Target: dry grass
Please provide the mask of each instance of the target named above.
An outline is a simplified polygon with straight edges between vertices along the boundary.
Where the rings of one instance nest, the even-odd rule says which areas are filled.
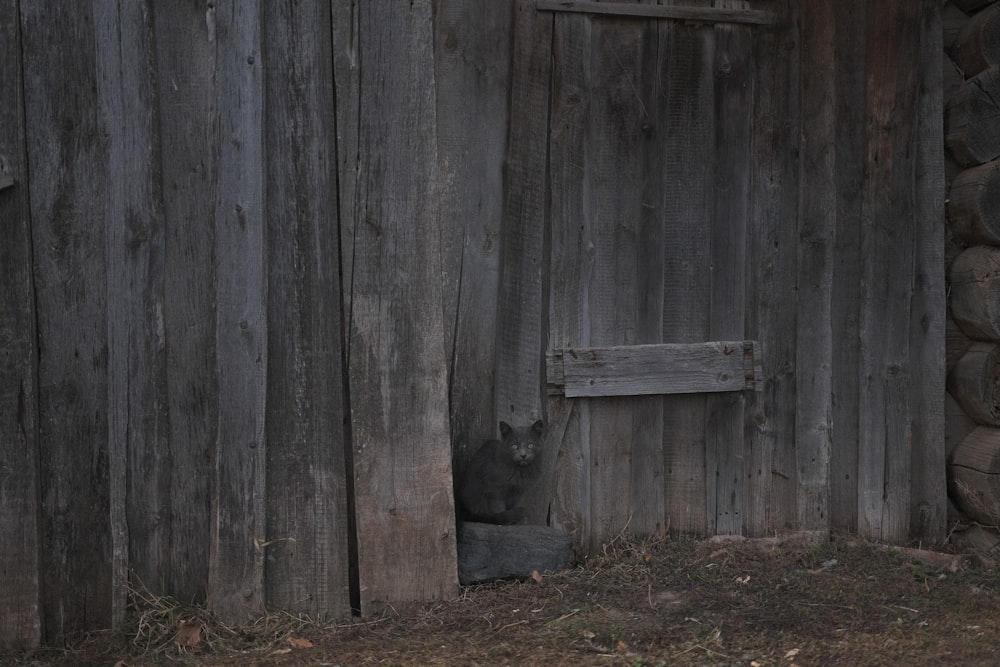
[[[802,535],[792,539],[696,541],[676,538],[647,541],[614,540],[599,556],[566,571],[531,580],[466,587],[458,599],[426,606],[412,613],[353,622],[331,622],[273,613],[241,628],[225,627],[205,610],[154,596],[141,587],[133,593],[133,621],[126,633],[95,635],[69,651],[52,651],[17,657],[22,664],[185,665],[682,665],[1000,665],[999,572],[991,561],[873,545],[846,538],[826,539]],[[178,642],[182,622],[198,626],[198,641]]]

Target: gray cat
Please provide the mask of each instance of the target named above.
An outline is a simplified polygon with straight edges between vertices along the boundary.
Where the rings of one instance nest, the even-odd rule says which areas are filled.
[[[457,490],[463,518],[467,520],[505,525],[523,522],[525,514],[523,503],[526,492],[534,485],[541,473],[541,466],[538,458],[542,444],[543,422],[539,420],[528,427],[514,428],[505,422],[500,421],[501,440],[488,440],[480,447],[466,466],[459,479]]]

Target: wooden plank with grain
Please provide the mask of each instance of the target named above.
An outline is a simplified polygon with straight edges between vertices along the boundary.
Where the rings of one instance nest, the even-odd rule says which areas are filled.
[[[161,501],[178,510],[163,516],[168,565],[147,583],[159,594],[169,594],[180,600],[206,600],[210,549],[211,475],[209,471],[218,429],[219,388],[216,355],[215,194],[218,183],[218,151],[219,134],[215,121],[215,13],[193,6],[176,7],[153,2],[157,79],[174,83],[158,87],[159,148],[163,201],[163,325],[166,338],[166,397],[169,420],[170,452],[161,452],[171,473]]]
[[[800,164],[799,184],[796,355],[796,419],[795,423],[796,465],[798,487],[795,523],[803,530],[820,531],[829,530],[830,474],[833,404],[833,334],[834,246],[836,238],[837,193],[835,185],[837,148],[837,108],[829,103],[829,91],[836,83],[836,61],[829,57],[836,40],[835,1],[823,0],[801,10],[801,30],[813,37],[802,44],[799,83],[801,94],[801,138],[803,159]]]
[[[912,148],[917,122],[918,71],[911,64],[920,60],[920,32],[911,29],[919,23],[922,10],[918,3],[888,4],[868,4],[867,52],[880,53],[885,57],[870,60],[867,68],[865,141],[868,169],[863,184],[861,294],[859,393],[858,530],[862,536],[901,543],[909,535],[914,411],[911,382],[918,376],[911,357],[913,280],[900,278],[914,275],[917,231],[913,224],[917,203],[913,187],[917,153]],[[886,52],[882,45],[896,43],[898,48]]]
[[[751,340],[684,344],[649,344],[552,350],[547,354],[550,392],[561,393],[568,397],[629,396],[740,391],[757,389],[757,379],[762,371],[759,347]]]
[[[264,610],[265,477],[266,455],[265,421],[268,361],[266,239],[264,187],[265,151],[261,3],[235,1],[214,5],[216,47],[215,104],[218,115],[218,185],[215,197],[216,358],[219,394],[212,491],[211,540],[208,580],[208,604],[224,623],[239,623]]]
[[[112,537],[112,626],[118,628],[124,619],[131,571],[148,585],[160,588],[159,573],[170,569],[168,523],[161,516],[170,481],[166,340],[162,316],[165,289],[162,184],[155,147],[159,145],[159,129],[154,111],[158,107],[157,88],[149,73],[155,66],[152,14],[138,3],[121,8],[109,3],[95,5],[96,57],[100,122],[107,129],[110,178],[104,196],[107,220],[107,334],[108,338],[110,509]]]
[[[711,340],[709,304],[711,300],[711,274],[704,268],[711,265],[711,237],[714,159],[708,160],[705,156],[714,155],[715,135],[713,121],[715,31],[709,27],[669,24],[662,28],[666,38],[664,72],[666,88],[658,103],[662,105],[664,153],[671,156],[663,168],[664,260],[662,274],[664,286],[663,341],[667,343],[700,343]],[[664,398],[664,488],[667,524],[672,531],[696,535],[709,533],[705,430],[706,400],[705,395],[677,395]]]
[[[750,204],[752,116],[747,113],[753,99],[752,42],[750,28],[738,25],[715,26],[714,83],[714,117],[716,139],[714,147],[714,210],[710,228],[713,266],[709,312],[709,340],[737,340],[744,337],[746,310],[746,282],[748,221]],[[718,534],[742,534],[746,479],[744,426],[745,398],[739,393],[715,394],[707,396],[706,431],[706,457],[710,532]]]
[[[359,171],[357,183],[357,209],[364,217],[356,222],[350,252],[355,259],[350,280],[345,286],[351,293],[349,376],[360,609],[365,616],[398,605],[452,597],[458,592],[455,526],[441,278],[441,241],[436,209],[437,171],[432,2],[421,0],[405,6],[384,0],[359,6],[359,108],[367,111],[359,120]]]
[[[0,355],[0,462],[0,533],[3,537],[3,555],[6,571],[5,581],[0,590],[0,650],[26,650],[38,647],[42,641],[41,608],[41,499],[39,493],[39,398],[34,279],[32,267],[32,236],[28,188],[22,187],[0,194],[0,217],[4,222],[5,241],[0,245],[0,281],[4,286],[0,299],[0,335],[3,351]],[[23,182],[27,175],[27,142],[22,69],[19,65],[0,67],[0,98],[8,102],[0,106],[0,168],[8,183]],[[18,20],[0,23],[0,62],[19,63],[22,54]],[[0,14],[16,17],[17,2],[0,2]]]
[[[266,435],[266,540],[265,589],[268,608],[335,618],[349,616],[348,507],[344,419],[347,408],[344,395],[337,206],[336,142],[333,117],[327,112],[334,107],[330,9],[317,2],[295,5],[268,3],[264,6],[262,41],[270,62],[264,90],[268,103],[265,127],[267,161],[265,175],[267,293],[278,298],[268,298],[267,325],[268,333]]]
[[[774,527],[797,523],[795,366],[797,342],[788,333],[796,329],[797,253],[790,251],[798,244],[797,229],[787,222],[795,218],[798,210],[799,111],[798,74],[799,43],[787,40],[783,29],[754,31],[754,73],[752,160],[754,167],[748,235],[748,284],[755,286],[747,292],[747,336],[761,344],[761,375],[756,378],[756,392],[746,395],[747,480],[744,524],[748,535],[767,535]],[[799,4],[791,0],[779,0],[770,6],[789,25],[796,25]]]
[[[40,3],[20,4],[20,30],[23,52],[34,56],[22,62],[25,117],[32,120],[26,125],[27,163],[31,165],[29,188],[38,342],[38,432],[41,503],[41,562],[43,643],[55,644],[79,633],[112,626],[112,530],[110,520],[108,341],[107,337],[106,200],[109,183],[107,136],[100,120],[97,73],[94,66],[97,49],[95,33],[87,19],[89,8],[76,4],[54,13]]]

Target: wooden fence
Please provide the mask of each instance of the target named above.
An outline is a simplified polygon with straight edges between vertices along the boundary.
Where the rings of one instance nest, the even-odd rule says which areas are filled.
[[[268,608],[337,615],[453,596],[458,591],[452,473],[500,421],[547,420],[546,475],[532,502],[531,519],[570,531],[581,554],[624,532],[709,534],[842,529],[894,542],[944,537],[944,309],[941,23],[939,2],[857,0],[651,3],[267,0],[32,2],[1,0],[0,36],[0,204],[3,307],[0,322],[0,646],[31,645],[118,623],[126,612],[129,585],[209,604],[229,622]],[[641,396],[566,390],[606,372],[565,362],[582,354],[633,364],[618,386],[645,386]],[[688,351],[737,360],[710,375],[723,391],[680,383]]]

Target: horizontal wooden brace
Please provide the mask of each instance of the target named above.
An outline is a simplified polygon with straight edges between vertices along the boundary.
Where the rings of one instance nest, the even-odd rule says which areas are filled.
[[[759,344],[753,341],[721,341],[690,344],[656,344],[627,346],[576,348],[550,351],[546,357],[548,390],[550,394],[561,394],[567,397],[589,397],[696,393],[761,390],[762,367]]]
[[[698,22],[755,24],[760,25],[775,23],[775,15],[769,11],[747,9],[641,4],[610,2],[598,2],[582,0],[536,0],[536,9],[542,11],[587,13],[642,18],[673,19]]]

